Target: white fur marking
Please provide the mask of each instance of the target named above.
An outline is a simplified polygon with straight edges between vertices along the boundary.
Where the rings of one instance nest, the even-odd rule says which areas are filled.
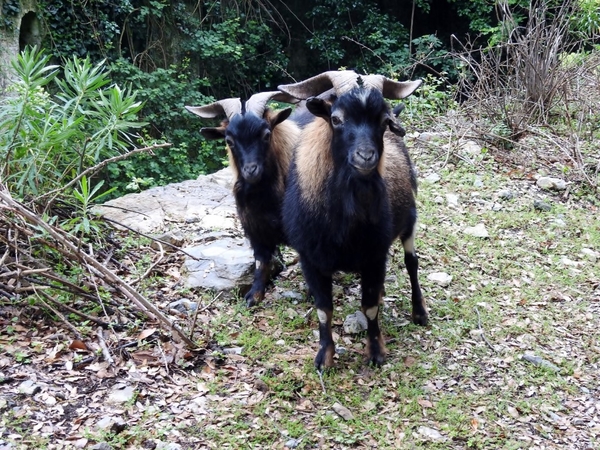
[[[414,244],[415,236],[415,232],[413,228],[413,234],[407,239],[403,242],[403,246],[405,253],[415,254],[415,248]]]
[[[318,318],[320,323],[324,324],[327,323],[327,314],[325,311],[318,309],[317,308],[317,312]]]
[[[375,306],[370,308],[365,311],[365,315],[370,319],[368,320],[374,320],[377,318],[378,312],[378,306]]]
[[[261,262],[259,260],[255,260],[255,264],[256,270],[259,270],[261,267]]]

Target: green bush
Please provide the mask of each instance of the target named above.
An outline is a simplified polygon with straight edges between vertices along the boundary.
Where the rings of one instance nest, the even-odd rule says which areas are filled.
[[[144,103],[140,115],[149,125],[143,130],[150,138],[163,140],[173,144],[170,148],[157,151],[155,155],[141,154],[109,166],[106,176],[111,186],[116,186],[119,194],[132,190],[195,178],[199,175],[213,172],[223,167],[226,156],[223,143],[219,141],[206,141],[199,132],[202,125],[207,126],[214,122],[204,123],[185,109],[185,105],[203,105],[215,100],[200,93],[208,87],[208,81],[193,76],[185,63],[179,66],[172,66],[167,69],[158,69],[150,73],[145,72],[124,60],[119,60],[111,66],[111,78],[119,82],[128,83]]]
[[[51,57],[34,48],[28,48],[11,63],[18,78],[12,86],[12,95],[2,101],[0,112],[0,176],[11,192],[25,199],[36,199],[50,191],[59,190],[85,170],[105,159],[129,151],[137,137],[129,131],[145,124],[137,120],[137,115],[143,105],[131,91],[110,83],[104,62],[93,65],[88,58],[82,59],[75,57],[67,61],[61,71],[59,66],[48,64]]]

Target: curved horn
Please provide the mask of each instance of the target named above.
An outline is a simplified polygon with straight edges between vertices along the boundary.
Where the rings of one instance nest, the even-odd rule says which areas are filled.
[[[363,81],[364,85],[380,91],[384,98],[393,100],[405,98],[412,94],[422,83],[420,79],[412,81],[398,82],[381,75],[367,75],[361,77]]]
[[[299,100],[295,97],[284,92],[276,91],[269,91],[255,94],[250,97],[245,104],[246,110],[254,113],[259,117],[263,116],[267,103],[271,100],[282,102],[296,104]]]
[[[184,106],[187,110],[203,118],[214,118],[220,115],[225,114],[229,120],[236,114],[241,114],[242,108],[241,100],[238,98],[227,98],[207,105],[194,107],[190,106]]]
[[[357,74],[353,71],[347,70],[345,71],[328,71],[315,76],[301,82],[285,85],[279,85],[278,88],[281,91],[297,98],[304,99],[321,94],[333,88],[336,92],[339,95],[357,85]]]

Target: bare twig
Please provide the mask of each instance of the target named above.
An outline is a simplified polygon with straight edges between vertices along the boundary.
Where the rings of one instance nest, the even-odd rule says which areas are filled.
[[[163,245],[169,246],[177,251],[182,253],[186,255],[195,260],[200,260],[200,258],[196,257],[182,249],[168,242],[161,240],[139,231],[126,225],[112,219],[104,217],[102,218],[106,221],[122,227],[131,231],[141,236],[145,237]]]
[[[137,280],[132,281],[132,286],[138,283],[149,275],[159,263],[163,260],[164,256],[164,251],[162,246],[160,242],[157,242],[158,245],[160,250],[160,254],[157,260],[148,268],[144,274],[140,276]]]
[[[72,241],[74,237],[57,228],[51,226],[19,202],[13,200],[9,193],[0,187],[0,209],[9,209],[25,219],[39,230],[42,231],[59,244],[54,248],[72,259],[80,261],[90,268],[92,272],[110,284],[130,301],[134,303],[138,308],[170,329],[190,347],[195,347],[194,342],[190,340],[180,328],[160,312],[157,308],[123,280],[96,260],[81,250],[79,244],[75,245]]]
[[[326,388],[324,382],[322,374],[322,370],[317,370],[317,374],[318,374],[322,389],[324,394],[327,394]]]
[[[99,344],[102,350],[103,355],[105,360],[109,363],[110,366],[114,366],[115,362],[111,355],[104,338],[103,332],[103,328],[99,327],[97,331],[97,335]]]
[[[68,183],[61,187],[40,195],[39,200],[43,200],[67,189],[72,186],[86,176],[97,172],[106,166],[111,163],[120,161],[128,158],[132,155],[138,153],[151,151],[157,149],[171,146],[173,144],[167,143],[157,144],[147,147],[134,149],[127,153],[118,155],[114,157],[104,160],[94,166],[87,169],[82,172],[76,177]]]
[[[497,353],[497,351],[493,346],[487,339],[482,328],[480,314],[477,307],[475,307],[475,310],[477,314],[478,318],[478,325],[479,329],[481,332],[481,336],[484,341],[493,351]]]
[[[221,291],[206,305],[202,308],[197,308],[194,314],[193,321],[190,330],[189,337],[192,341],[195,330],[195,327],[197,319],[199,312],[201,312],[207,309],[222,295],[222,291]]]

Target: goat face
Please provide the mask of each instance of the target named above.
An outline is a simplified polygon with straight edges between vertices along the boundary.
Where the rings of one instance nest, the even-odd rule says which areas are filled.
[[[397,125],[388,105],[379,91],[369,88],[357,87],[339,97],[326,100],[315,97],[308,99],[306,106],[311,113],[328,121],[333,133],[332,144],[334,163],[338,166],[349,164],[361,176],[368,176],[376,170],[379,165],[383,149],[383,136],[388,126],[392,132],[396,132]]]
[[[226,143],[230,157],[240,178],[251,185],[259,183],[265,174],[266,166],[270,161],[269,157],[272,129],[288,117],[291,113],[291,108],[273,113],[266,111],[264,118],[257,116],[254,112],[248,111],[242,114],[234,114],[227,124],[218,128],[204,128],[200,131],[207,138],[225,138]]]

